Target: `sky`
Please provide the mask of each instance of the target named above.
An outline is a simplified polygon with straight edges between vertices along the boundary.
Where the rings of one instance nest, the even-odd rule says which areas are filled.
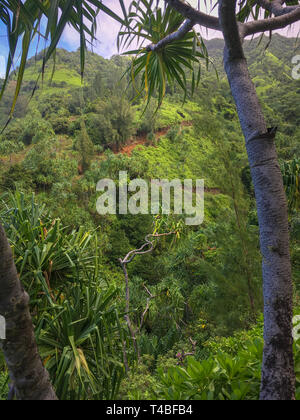
[[[120,27],[119,23],[101,12],[98,18],[97,42],[96,43],[93,50],[104,57],[109,58],[118,52],[116,44],[117,35]],[[72,51],[76,50],[79,46],[79,37],[75,30],[71,27],[67,27],[64,33],[61,41],[59,47]],[[7,45],[7,40],[4,25],[0,23],[0,78],[4,75],[6,59],[8,50]],[[278,31],[283,35],[290,36],[297,36],[300,30],[300,24],[299,22],[291,28],[282,31]],[[119,0],[103,0],[104,4],[108,6],[118,14],[121,14]],[[218,38],[222,37],[220,33],[215,31],[207,31],[203,28],[202,33],[203,37],[209,39],[218,37]],[[203,12],[207,12],[205,4],[206,3],[210,4],[210,1],[200,0],[200,7]],[[34,55],[36,51],[36,44],[33,44],[30,52],[30,56]],[[189,0],[189,3],[193,6],[198,7],[198,0]],[[211,12],[211,10],[207,11],[215,15],[218,13],[216,9]],[[126,5],[130,4],[131,0],[124,0]],[[40,44],[39,48],[42,49],[45,45]],[[199,25],[196,30],[200,30]]]
[[[117,36],[120,27],[119,23],[115,21],[103,13],[100,13],[98,20],[98,26],[97,37],[98,41],[94,49],[95,52],[107,58],[109,58],[118,52],[116,44]],[[67,28],[64,34],[63,40],[75,49],[78,48],[79,42],[79,36],[73,28]],[[111,8],[115,12],[121,15],[121,9],[118,0],[104,0],[104,4]],[[208,36],[204,30],[204,35],[210,38],[220,36],[216,31],[209,31]],[[201,0],[200,2],[202,11],[206,12],[205,1]],[[198,0],[190,0],[189,3],[193,6],[198,7]],[[132,0],[124,0],[125,5],[128,7]],[[218,15],[216,10],[211,13]],[[159,2],[163,5],[163,0]]]

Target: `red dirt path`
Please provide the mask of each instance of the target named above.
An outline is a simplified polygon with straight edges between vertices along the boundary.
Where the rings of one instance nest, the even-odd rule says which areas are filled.
[[[148,135],[144,134],[142,135],[134,137],[136,138],[132,138],[122,147],[121,151],[115,153],[127,154],[125,155],[130,156],[131,156],[133,150],[140,145],[145,146],[147,142],[147,136]],[[158,140],[162,137],[166,135],[171,128],[171,126],[163,128],[155,132],[156,139]],[[181,123],[181,127],[188,127],[192,126],[192,121],[184,121]]]

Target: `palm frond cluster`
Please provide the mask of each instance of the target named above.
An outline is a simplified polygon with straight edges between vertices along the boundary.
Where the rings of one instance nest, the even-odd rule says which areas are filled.
[[[170,6],[157,7],[157,2],[153,0],[148,1],[142,0],[132,2],[129,11],[126,26],[119,32],[118,47],[127,50],[133,45],[138,47],[133,50],[126,51],[125,54],[133,56],[132,63],[129,70],[133,84],[138,96],[145,92],[147,105],[156,94],[160,107],[166,92],[167,84],[172,85],[175,81],[181,87],[186,97],[188,90],[189,83],[188,71],[191,75],[191,89],[192,93],[199,83],[201,75],[201,60],[205,60],[205,64],[209,64],[208,53],[202,38],[193,29],[181,38],[165,45],[161,49],[149,50],[148,45],[156,45],[162,40],[180,29],[186,19]],[[141,76],[139,82],[137,82],[139,74]]]

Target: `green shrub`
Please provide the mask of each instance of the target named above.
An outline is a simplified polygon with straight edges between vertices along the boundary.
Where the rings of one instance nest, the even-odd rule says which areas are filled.
[[[1,400],[5,400],[7,399],[8,391],[8,377],[7,373],[3,370],[2,372],[0,368],[0,402]]]
[[[36,112],[26,118],[25,128],[20,137],[19,136],[19,141],[23,142],[27,146],[32,144],[36,144],[41,141],[50,139],[56,136],[49,121],[47,121],[41,118],[40,113]]]
[[[127,328],[121,326],[121,315],[119,315],[115,300],[118,290],[112,287],[104,289],[92,281],[99,281],[96,276],[85,288],[82,283],[72,287],[67,296],[63,296],[40,316],[37,337],[41,356],[48,370],[58,397],[62,400],[91,400],[116,399],[120,384],[125,372],[123,362],[123,349],[127,347]]]
[[[262,326],[263,322],[262,317],[257,325],[251,330],[238,333],[233,337],[225,338],[208,342],[207,346],[212,354],[208,359],[199,361],[190,356],[186,358],[182,365],[170,367],[166,370],[159,366],[157,373],[157,386],[150,398],[156,398],[170,400],[259,400],[263,349]],[[300,338],[294,343],[297,399],[300,399]]]

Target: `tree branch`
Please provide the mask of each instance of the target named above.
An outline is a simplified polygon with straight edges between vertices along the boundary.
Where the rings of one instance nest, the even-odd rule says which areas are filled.
[[[144,321],[145,316],[147,313],[150,307],[150,300],[155,297],[153,295],[152,298],[147,298],[147,302],[146,307],[141,317],[140,325],[138,329],[139,333],[141,331]]]
[[[206,28],[221,31],[221,30],[218,18],[208,15],[197,10],[191,6],[187,4],[182,0],[166,0],[164,1],[186,18]]]
[[[299,7],[299,5],[282,7],[285,2],[286,1],[278,0],[273,0],[272,2],[269,0],[257,0],[257,3],[263,8],[276,16],[280,16],[286,14],[287,14],[295,10]]]
[[[177,366],[178,365],[183,365],[184,361],[187,356],[194,356],[196,353],[196,348],[197,342],[192,340],[191,336],[189,339],[190,343],[191,342],[193,350],[192,352],[185,353],[184,349],[181,354],[179,351],[176,355],[176,357],[178,360]]]
[[[143,286],[144,288],[150,297],[150,298],[154,298],[155,297],[144,284]]]
[[[183,38],[187,33],[191,31],[195,24],[195,21],[188,19],[187,19],[181,27],[175,32],[167,36],[161,40],[156,44],[152,44],[146,47],[147,52],[148,51],[157,51],[161,49],[167,45],[171,43],[179,40]]]
[[[155,234],[151,234],[147,235],[145,239],[145,243],[138,249],[133,250],[128,253],[124,259],[118,259],[121,265],[124,273],[125,281],[125,286],[126,314],[124,318],[127,324],[134,346],[137,356],[138,362],[140,359],[140,354],[139,349],[137,343],[136,334],[141,331],[144,321],[145,316],[149,309],[151,299],[155,298],[147,288],[145,285],[144,287],[146,290],[150,297],[147,301],[146,307],[141,317],[140,324],[135,330],[134,328],[129,315],[130,303],[130,297],[129,280],[127,268],[127,264],[133,261],[136,255],[144,255],[149,253],[153,251],[154,247],[154,239],[160,237],[169,236],[174,234],[177,232],[168,232],[170,233]],[[123,343],[124,362],[127,361],[126,352]],[[126,369],[128,370],[128,365],[125,364]],[[149,247],[149,249],[145,250],[146,247]],[[152,242],[149,238],[153,238]]]
[[[130,263],[136,256],[137,255],[143,255],[152,252],[152,251],[154,247],[154,241],[150,241],[149,238],[157,238],[165,236],[169,236],[174,234],[177,232],[168,232],[170,233],[156,234],[150,234],[146,236],[145,240],[145,244],[142,245],[141,248],[130,251],[123,260],[121,258],[120,261],[121,265]],[[147,246],[151,247],[148,250],[144,251],[144,250]]]
[[[300,19],[300,6],[297,6],[292,12],[286,13],[272,18],[253,21],[247,23],[242,26],[241,31],[243,37],[244,37],[258,33],[269,31],[273,31],[275,30],[282,29],[290,25],[299,21]]]
[[[139,352],[136,339],[136,334],[134,329],[133,328],[129,314],[130,296],[129,285],[129,281],[126,263],[120,259],[120,262],[124,273],[125,279],[125,292],[126,298],[125,296],[126,304],[126,314],[124,318],[127,324],[134,346],[138,359],[139,361]],[[123,344],[123,353],[125,350],[125,354],[126,352]]]

